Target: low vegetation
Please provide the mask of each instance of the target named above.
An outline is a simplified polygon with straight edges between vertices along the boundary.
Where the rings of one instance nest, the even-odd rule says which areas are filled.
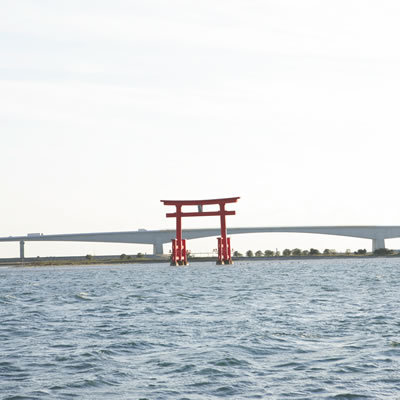
[[[338,252],[334,249],[325,249],[321,252],[320,250],[313,248],[303,250],[298,248],[290,249],[287,248],[282,251],[282,257],[291,257],[314,256],[324,256],[328,257],[333,256],[394,256],[400,256],[400,252],[388,249],[378,249],[373,252],[369,252],[365,249],[359,249],[353,252],[349,249],[348,249],[343,253]],[[245,254],[247,258],[248,257],[280,257],[281,255],[280,251],[276,250],[275,251],[269,250],[262,251],[258,249],[254,254],[252,250],[248,250]],[[233,254],[234,257],[243,257],[243,254],[237,251],[236,250]]]

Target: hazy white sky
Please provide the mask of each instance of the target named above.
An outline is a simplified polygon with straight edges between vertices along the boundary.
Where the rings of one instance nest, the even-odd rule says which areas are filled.
[[[1,193],[0,236],[21,235],[31,232],[63,233],[172,228],[173,220],[167,220],[160,199],[242,196],[236,207],[237,215],[228,219],[228,226],[361,225],[400,225],[399,175],[400,31],[400,2],[388,0],[263,0],[141,1],[131,0],[97,1],[0,0],[0,83]],[[266,234],[234,236],[233,247],[240,250],[294,247],[347,248],[371,247],[369,241],[331,236]],[[149,246],[90,244],[27,243],[26,255],[151,252]],[[192,251],[206,251],[215,247],[215,238],[191,241]],[[184,227],[218,226],[218,219],[185,219]],[[17,243],[0,245],[0,257],[18,255]],[[400,239],[387,242],[388,247],[400,248]]]

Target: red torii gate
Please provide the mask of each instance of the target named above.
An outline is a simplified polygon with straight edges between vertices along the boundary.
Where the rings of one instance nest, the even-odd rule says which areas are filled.
[[[182,217],[213,216],[220,216],[221,228],[221,237],[218,238],[218,259],[217,264],[232,264],[230,240],[227,236],[226,223],[226,215],[235,215],[235,211],[231,211],[225,210],[225,204],[230,203],[235,203],[241,197],[234,197],[228,198],[206,200],[161,200],[165,205],[174,206],[176,207],[176,213],[167,213],[166,216],[176,218],[176,239],[172,239],[172,254],[171,265],[187,265],[186,239],[182,239]],[[203,205],[219,205],[219,211],[213,211],[203,212]],[[198,212],[182,212],[182,206],[198,206]]]

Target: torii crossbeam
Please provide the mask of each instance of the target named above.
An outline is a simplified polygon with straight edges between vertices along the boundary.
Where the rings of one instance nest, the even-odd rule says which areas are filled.
[[[233,198],[228,198],[204,200],[160,200],[167,206],[176,206],[176,213],[167,213],[166,216],[176,218],[176,239],[172,239],[172,252],[171,265],[188,265],[187,261],[186,240],[182,238],[182,217],[215,216],[220,216],[221,230],[221,237],[218,238],[218,259],[217,264],[232,264],[230,240],[227,236],[226,221],[226,215],[236,215],[235,211],[229,211],[224,208],[227,203],[235,203],[241,197],[231,197]],[[182,206],[198,206],[198,212],[182,212]],[[203,211],[203,206],[207,205],[219,205],[219,211]]]

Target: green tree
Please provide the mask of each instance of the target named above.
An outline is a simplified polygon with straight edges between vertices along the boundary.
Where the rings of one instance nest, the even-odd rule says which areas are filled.
[[[307,250],[303,250],[302,253],[303,256],[305,256],[309,255],[309,251]]]
[[[359,255],[363,255],[367,254],[367,250],[365,249],[359,249],[355,252],[353,253]]]
[[[324,255],[331,255],[332,254],[330,249],[325,249],[323,252]]]
[[[88,260],[92,260],[92,255],[88,254],[86,256],[87,261]]]
[[[271,250],[265,250],[264,252],[264,256],[269,257],[270,257],[274,256],[274,252]]]
[[[320,255],[320,251],[317,249],[311,248],[309,252],[310,255]]]
[[[292,250],[292,255],[295,256],[300,256],[302,253],[301,249],[297,248],[296,248]]]
[[[292,253],[290,249],[284,249],[282,254],[284,255],[282,256],[286,256],[286,257],[291,255]]]
[[[242,257],[243,256],[240,252],[236,251],[234,251],[233,256],[236,257]]]
[[[256,251],[255,256],[258,257],[262,257],[263,256],[263,252],[261,250],[257,250],[259,251]]]
[[[135,257],[139,258],[143,258],[145,256],[140,252],[136,254],[138,255]]]
[[[120,259],[123,260],[125,260],[127,258],[126,253],[125,255],[124,253],[120,255]]]
[[[379,248],[381,249],[377,249],[372,253],[375,255],[380,256],[384,256],[393,254],[393,250],[392,250],[385,248]]]
[[[281,255],[280,251],[277,250],[275,253],[275,256],[278,257]]]
[[[254,255],[252,251],[253,250],[249,250],[246,252],[246,256],[249,257],[253,257]]]

